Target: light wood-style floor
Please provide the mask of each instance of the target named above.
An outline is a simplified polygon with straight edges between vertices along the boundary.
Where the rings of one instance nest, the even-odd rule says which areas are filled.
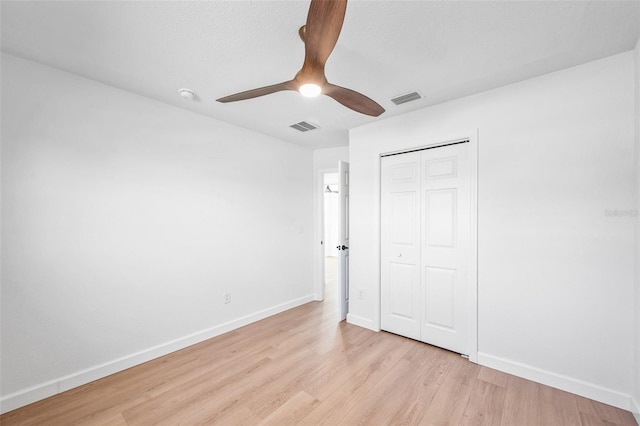
[[[336,320],[335,291],[331,282],[325,303],[313,302],[158,359],[3,415],[0,419],[1,425],[149,425],[242,424],[375,425],[389,424],[462,425],[636,425],[633,416],[628,412],[471,363],[457,354],[384,332],[377,333]],[[329,259],[328,272],[335,273],[334,259]]]

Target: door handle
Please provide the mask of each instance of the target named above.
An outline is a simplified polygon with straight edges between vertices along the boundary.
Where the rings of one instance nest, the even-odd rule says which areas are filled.
[[[350,247],[348,247],[344,245],[343,245],[338,249],[345,250],[349,248]]]

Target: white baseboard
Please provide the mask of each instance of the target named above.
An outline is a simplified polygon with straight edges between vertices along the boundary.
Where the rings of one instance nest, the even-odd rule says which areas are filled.
[[[107,376],[168,354],[236,329],[314,300],[316,296],[312,294],[277,305],[213,327],[165,343],[145,350],[53,380],[0,397],[0,414],[7,412]]]
[[[375,326],[372,320],[359,316],[348,313],[346,319],[348,323],[365,328],[378,332],[381,330]]]
[[[633,408],[632,412],[638,425],[640,425],[640,401],[635,399],[632,399]]]
[[[634,408],[633,398],[629,395],[591,383],[580,380],[510,360],[479,352],[478,355],[478,363],[482,365],[539,383],[585,397],[600,402],[633,412]]]

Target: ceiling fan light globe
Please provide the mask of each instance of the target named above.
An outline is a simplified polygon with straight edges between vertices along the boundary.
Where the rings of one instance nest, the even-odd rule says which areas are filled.
[[[316,97],[321,94],[321,88],[319,85],[312,83],[308,83],[300,86],[299,91],[303,96],[308,97]]]

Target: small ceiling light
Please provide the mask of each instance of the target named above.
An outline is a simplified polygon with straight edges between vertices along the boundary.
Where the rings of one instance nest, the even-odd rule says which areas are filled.
[[[310,83],[306,84],[304,84],[300,86],[299,91],[303,96],[308,97],[315,97],[321,94],[321,87],[316,84]]]
[[[183,99],[188,100],[193,100],[196,96],[195,92],[192,90],[185,88],[183,88],[179,90],[178,93]]]

